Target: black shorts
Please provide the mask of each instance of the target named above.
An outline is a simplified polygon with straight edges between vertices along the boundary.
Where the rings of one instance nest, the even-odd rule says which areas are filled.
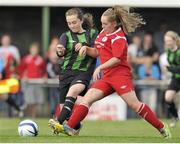
[[[180,78],[176,78],[172,77],[170,84],[168,87],[168,90],[172,90],[176,91],[176,92],[180,90]]]
[[[92,73],[88,72],[71,71],[67,71],[63,72],[60,76],[59,86],[60,96],[59,102],[63,103],[65,102],[66,96],[70,87],[75,84],[80,83],[85,85],[85,89],[78,95],[83,96],[84,96],[88,89],[89,84],[91,79]]]

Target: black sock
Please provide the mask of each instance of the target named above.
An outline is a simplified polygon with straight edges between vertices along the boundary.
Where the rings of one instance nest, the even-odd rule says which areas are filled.
[[[167,101],[167,106],[169,114],[173,117],[176,118],[178,118],[178,115],[177,110],[175,106],[174,102],[168,103]]]
[[[72,112],[73,107],[76,100],[76,98],[68,96],[66,99],[63,107],[59,117],[58,118],[59,123],[61,124],[70,117],[70,116]]]
[[[20,111],[20,108],[19,107],[11,96],[8,96],[8,99],[6,101],[9,105],[13,107],[17,110]]]

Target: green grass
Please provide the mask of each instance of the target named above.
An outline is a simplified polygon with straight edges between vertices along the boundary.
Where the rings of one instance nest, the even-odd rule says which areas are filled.
[[[173,137],[172,139],[168,140],[163,139],[158,132],[158,131],[142,120],[137,120],[117,121],[85,121],[84,124],[83,128],[80,134],[80,136],[72,137],[67,136],[62,134],[60,135],[53,135],[51,131],[47,125],[48,119],[37,119],[35,120],[37,123],[39,127],[39,135],[36,137],[22,137],[18,136],[17,130],[18,124],[21,121],[18,119],[8,119],[0,118],[0,142],[9,143],[15,142],[18,143],[39,143],[43,142],[50,143],[141,143],[147,143],[145,142],[152,143],[176,143],[180,142],[180,124],[178,124],[176,128],[172,129],[171,130]]]

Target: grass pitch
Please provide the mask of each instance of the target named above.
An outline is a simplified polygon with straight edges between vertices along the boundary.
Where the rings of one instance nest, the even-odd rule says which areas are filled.
[[[51,130],[50,129],[47,124],[48,120],[49,119],[35,119],[39,127],[39,135],[36,137],[21,137],[19,136],[17,131],[18,125],[21,120],[19,119],[4,118],[0,118],[0,142],[7,143],[44,143],[42,142],[49,143],[180,143],[180,123],[178,123],[177,127],[172,129],[171,130],[173,137],[174,138],[166,140],[161,137],[157,130],[152,127],[143,120],[138,120],[140,119],[135,120],[119,121],[84,121],[83,125],[84,125],[82,130],[81,131],[80,136],[71,137],[61,134],[57,135],[53,135]]]

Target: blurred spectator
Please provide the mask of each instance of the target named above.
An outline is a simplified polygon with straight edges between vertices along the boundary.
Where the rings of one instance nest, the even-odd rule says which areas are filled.
[[[59,41],[58,37],[54,36],[53,36],[50,43],[48,51],[45,56],[45,60],[48,61],[49,59],[49,55],[52,55],[50,54],[55,52],[56,54],[56,47],[59,42]]]
[[[129,43],[128,50],[128,54],[133,57],[136,57],[137,55],[137,53],[141,46],[141,38],[137,35],[133,35],[132,39],[132,43],[130,45]]]
[[[11,40],[10,35],[6,34],[4,34],[1,39],[0,54],[0,55],[5,57],[4,58],[5,65],[10,54],[11,55],[15,58],[15,59],[18,64],[20,63],[20,54],[18,48],[12,45],[11,44]]]
[[[30,53],[24,57],[23,57],[21,65],[21,75],[23,80],[26,81],[27,81],[31,79],[42,78],[46,76],[46,70],[45,63],[43,59],[39,54],[39,48],[40,48],[39,44],[35,42],[30,45],[29,51]],[[28,106],[27,109],[28,114],[33,117],[36,117],[37,115],[37,106],[43,104],[44,100],[44,92],[42,87],[38,87],[35,85],[25,85],[23,89],[24,95],[25,100]]]
[[[139,79],[144,80],[149,80],[147,81],[156,80],[160,79],[160,72],[158,67],[156,66],[158,65],[153,64],[153,61],[151,57],[148,57],[144,58],[144,64],[141,65],[138,69],[138,73]],[[144,86],[141,90],[140,94],[141,98],[142,101],[146,103],[151,107],[154,112],[156,111],[157,101],[157,91],[156,89]]]
[[[137,79],[137,65],[135,61],[133,60],[136,59],[137,53],[141,46],[141,39],[138,35],[134,35],[132,38],[132,42],[128,47],[128,62],[130,63],[131,67],[132,74],[134,79]]]
[[[0,62],[1,60],[0,68],[1,66],[0,74],[0,78],[7,79],[14,77],[12,78],[18,78],[18,65],[20,61],[20,55],[18,50],[15,46],[11,45],[11,40],[10,35],[6,34],[4,34],[1,39],[0,54]],[[14,107],[18,112],[19,117],[23,117],[23,111],[25,107],[24,103],[22,95],[23,94],[19,92],[15,94],[7,94],[0,97],[4,97],[3,99],[7,100],[6,101],[11,107],[8,107],[9,109],[9,116],[12,116],[12,107]],[[23,101],[23,102],[19,103],[21,101]]]
[[[7,63],[4,69],[5,75],[5,79],[14,78],[19,79],[18,66],[17,62],[13,56],[11,55],[9,55]],[[26,106],[23,95],[21,89],[19,89],[19,91],[17,93],[13,94],[8,94],[10,98],[11,96],[14,99],[18,106],[20,106],[21,112],[19,114],[20,117],[23,117],[24,115],[23,111],[26,107]],[[13,111],[11,107],[9,107],[9,116],[13,116]]]
[[[159,54],[162,54],[164,51],[164,35],[168,28],[168,26],[165,20],[162,20],[160,23],[159,30],[154,33],[153,37],[154,43],[157,48]]]
[[[14,77],[12,78],[17,78],[18,79],[19,78],[18,71],[18,64],[14,57],[11,55],[10,54],[7,60],[7,63],[4,69],[6,74],[5,77],[6,79],[10,78]]]
[[[49,79],[50,78],[57,78],[59,77],[60,67],[59,69],[58,59],[60,60],[57,55],[56,52],[56,47],[59,41],[56,37],[52,39],[49,47],[48,54],[47,56],[48,60],[46,68],[47,74]],[[50,104],[50,109],[52,116],[54,116],[56,107],[58,105],[59,97],[59,91],[57,87],[50,87],[48,90],[48,96]]]
[[[159,58],[159,54],[157,49],[154,45],[153,42],[152,35],[148,33],[147,32],[144,36],[141,49],[138,50],[137,56],[141,59],[140,62],[141,63],[145,62],[144,61],[144,60],[140,58],[144,57],[149,56],[152,58],[154,64],[155,64],[159,65],[159,61],[158,63]]]

